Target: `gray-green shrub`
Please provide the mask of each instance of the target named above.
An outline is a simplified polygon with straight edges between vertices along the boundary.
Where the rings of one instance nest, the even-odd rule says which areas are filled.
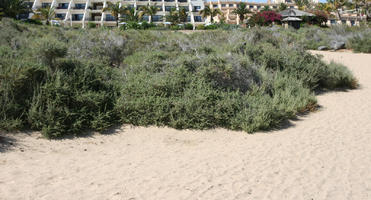
[[[282,121],[295,117],[297,113],[313,110],[316,105],[314,89],[353,88],[357,85],[355,79],[344,66],[333,63],[329,64],[322,62],[318,56],[314,56],[304,51],[304,47],[297,39],[281,37],[270,30],[257,28],[249,30],[211,31],[188,35],[180,33],[160,31],[115,30],[99,29],[77,30],[58,27],[34,27],[9,20],[0,23],[0,35],[10,32],[14,36],[0,38],[0,128],[5,130],[30,128],[41,131],[47,137],[58,137],[70,134],[76,135],[86,130],[102,131],[117,123],[127,123],[137,125],[154,125],[181,128],[204,129],[218,127],[251,132],[279,127]]]

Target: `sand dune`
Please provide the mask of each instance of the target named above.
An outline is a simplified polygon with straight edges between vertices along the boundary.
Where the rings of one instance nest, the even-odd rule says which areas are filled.
[[[292,122],[292,126],[281,130],[250,135],[242,132],[234,132],[221,129],[205,131],[179,131],[167,128],[137,128],[123,127],[117,134],[103,135],[98,134],[84,138],[68,139],[57,141],[50,141],[39,138],[39,133],[8,135],[15,138],[14,145],[0,153],[0,199],[9,200],[18,199],[73,200],[136,199],[167,199],[171,200],[184,199],[239,199],[316,200],[330,199],[337,200],[345,199],[364,200],[371,200],[371,54],[364,54],[321,52],[327,61],[332,60],[343,63],[351,69],[360,82],[360,89],[349,91],[340,91],[321,94],[318,98],[321,109]]]

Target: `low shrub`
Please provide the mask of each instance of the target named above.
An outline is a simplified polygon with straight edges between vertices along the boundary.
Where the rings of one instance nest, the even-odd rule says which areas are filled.
[[[77,135],[86,130],[101,131],[116,123],[127,123],[135,125],[154,125],[178,128],[204,129],[218,127],[251,132],[279,127],[283,121],[294,117],[298,113],[313,110],[316,104],[314,93],[316,89],[353,88],[357,86],[356,80],[344,66],[333,63],[329,64],[322,62],[320,57],[307,53],[299,36],[294,33],[288,37],[280,37],[276,34],[286,34],[275,27],[246,30],[218,31],[201,32],[189,35],[175,32],[110,29],[69,29],[44,26],[36,27],[12,21],[3,21],[0,25],[0,129],[9,130],[30,128],[36,130],[40,130],[45,137],[53,138],[71,134]],[[135,23],[127,24],[133,27],[140,24]]]
[[[352,50],[356,52],[371,53],[371,31],[361,36],[357,35],[352,38],[348,40],[347,47],[347,48],[354,49]]]
[[[200,24],[196,26],[196,30],[205,30],[205,25],[201,24]]]
[[[187,30],[193,30],[193,24],[188,23],[184,25],[184,29]]]

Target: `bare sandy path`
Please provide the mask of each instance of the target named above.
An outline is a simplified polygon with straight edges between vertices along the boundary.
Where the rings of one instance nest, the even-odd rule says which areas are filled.
[[[318,200],[329,199],[340,200],[344,199],[371,200],[371,54],[362,54],[322,52],[326,60],[334,60],[349,66],[359,80],[362,88],[346,92],[333,92],[320,95],[318,99],[322,109],[293,122],[293,126],[282,130],[250,135],[240,132],[234,132],[221,129],[206,131],[179,131],[167,128],[135,128],[123,127],[119,134],[105,135],[94,135],[90,137],[70,140],[52,141],[38,138],[37,132],[30,135],[17,134],[15,144],[11,149],[0,153],[0,199],[8,200],[19,199],[71,200],[78,199],[88,200],[121,199],[167,199],[171,200],[184,199],[237,199]]]

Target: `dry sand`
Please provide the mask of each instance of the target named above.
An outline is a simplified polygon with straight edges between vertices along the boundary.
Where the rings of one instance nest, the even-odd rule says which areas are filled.
[[[293,121],[291,126],[281,130],[250,135],[242,132],[234,132],[221,129],[206,131],[179,131],[167,128],[137,128],[123,127],[117,134],[105,135],[96,134],[88,137],[55,141],[50,141],[40,138],[38,133],[16,135],[15,137],[8,135],[7,142],[15,142],[0,154],[0,199],[12,200],[17,199],[73,200],[136,199],[176,200],[181,199],[219,199],[223,200],[234,199],[320,200],[324,199],[339,200],[344,199],[371,200],[371,54],[362,54],[322,52],[326,60],[334,60],[348,66],[359,80],[361,86],[358,90],[330,92],[318,96],[319,104],[323,107],[318,111]]]

